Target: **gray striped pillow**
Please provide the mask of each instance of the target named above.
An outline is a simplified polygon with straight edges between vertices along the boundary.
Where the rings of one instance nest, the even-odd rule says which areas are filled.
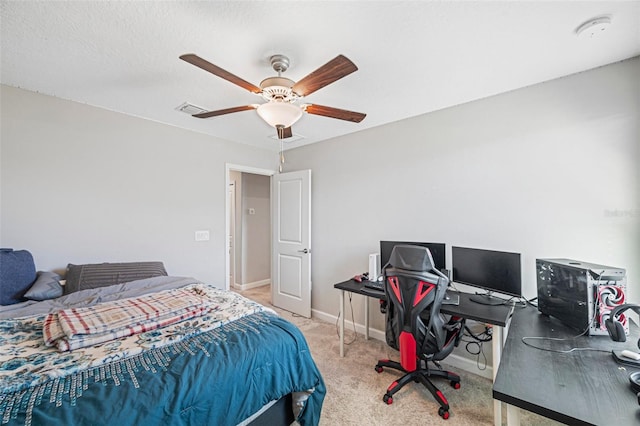
[[[81,290],[102,287],[142,279],[160,276],[167,276],[167,273],[162,262],[127,262],[125,263],[114,263],[86,264],[80,265],[68,264],[66,275],[66,283],[64,287],[64,293],[69,294]]]

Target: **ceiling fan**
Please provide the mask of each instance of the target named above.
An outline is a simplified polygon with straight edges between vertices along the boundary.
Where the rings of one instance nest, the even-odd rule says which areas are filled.
[[[352,73],[358,69],[346,56],[340,55],[296,82],[280,75],[289,68],[289,59],[283,55],[275,55],[270,58],[271,66],[279,75],[264,79],[258,87],[194,54],[184,54],[179,58],[262,97],[268,102],[260,104],[253,104],[194,114],[193,117],[202,118],[207,118],[232,113],[250,110],[257,110],[258,115],[270,125],[275,128],[279,139],[289,138],[293,135],[291,127],[301,116],[303,112],[310,114],[317,115],[359,123],[365,118],[366,114],[315,104],[295,104],[298,100]]]

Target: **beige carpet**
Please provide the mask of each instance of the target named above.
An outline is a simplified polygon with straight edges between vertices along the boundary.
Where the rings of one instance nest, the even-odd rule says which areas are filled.
[[[374,369],[377,360],[383,358],[398,360],[398,352],[377,340],[365,340],[362,334],[354,335],[353,330],[346,331],[346,341],[351,343],[345,347],[345,358],[339,357],[339,339],[335,325],[316,319],[307,319],[276,308],[270,302],[270,286],[265,286],[239,293],[272,308],[301,329],[310,347],[314,359],[324,378],[327,389],[320,422],[320,426],[375,425],[466,425],[472,426],[493,424],[493,400],[491,396],[491,381],[460,369],[454,369],[462,378],[460,390],[455,390],[444,380],[433,380],[449,401],[451,417],[445,422],[438,414],[438,405],[428,391],[419,383],[408,384],[395,395],[392,405],[385,404],[382,399],[387,387],[396,379],[400,377],[400,373],[393,370],[386,370],[379,374]],[[557,425],[557,423],[521,409],[521,425]],[[443,368],[449,367],[443,362]],[[503,412],[503,423],[506,418]]]

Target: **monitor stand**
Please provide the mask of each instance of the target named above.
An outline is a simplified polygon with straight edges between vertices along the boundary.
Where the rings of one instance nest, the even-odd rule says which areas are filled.
[[[478,293],[469,297],[470,301],[480,304],[494,306],[501,305],[505,305],[505,300],[501,298],[497,297],[491,295],[491,292],[490,292],[480,294]]]

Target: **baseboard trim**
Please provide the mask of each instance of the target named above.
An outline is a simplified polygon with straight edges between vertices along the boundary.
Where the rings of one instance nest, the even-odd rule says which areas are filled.
[[[252,289],[259,287],[260,287],[272,284],[270,279],[264,279],[266,280],[262,280],[244,284],[241,284],[235,283],[231,286],[235,289],[241,291]]]
[[[475,360],[469,359],[454,353],[447,357],[445,362],[453,367],[458,368],[485,378],[492,379],[493,374],[491,365],[487,365],[485,369],[483,370],[478,369],[477,364]],[[312,317],[327,322],[335,324],[338,319],[338,315],[332,315],[325,312],[314,309],[312,309]],[[369,327],[369,337],[386,343],[385,333],[384,331]],[[364,325],[356,322],[355,329],[357,333],[364,335],[365,331]],[[345,318],[345,329],[353,330],[354,328],[353,322]]]
[[[312,309],[312,317],[314,317],[327,322],[335,324],[338,319],[338,315],[332,315],[318,310]],[[380,330],[370,327],[369,330],[369,336],[374,339],[382,341],[386,341],[384,332]],[[355,327],[356,332],[364,335],[365,331],[364,325],[356,322]],[[354,328],[353,322],[345,318],[345,329],[353,330]]]
[[[491,380],[493,379],[493,370],[491,365],[487,365],[485,369],[480,370],[476,361],[456,354],[452,353],[443,361],[455,368],[463,370]]]

